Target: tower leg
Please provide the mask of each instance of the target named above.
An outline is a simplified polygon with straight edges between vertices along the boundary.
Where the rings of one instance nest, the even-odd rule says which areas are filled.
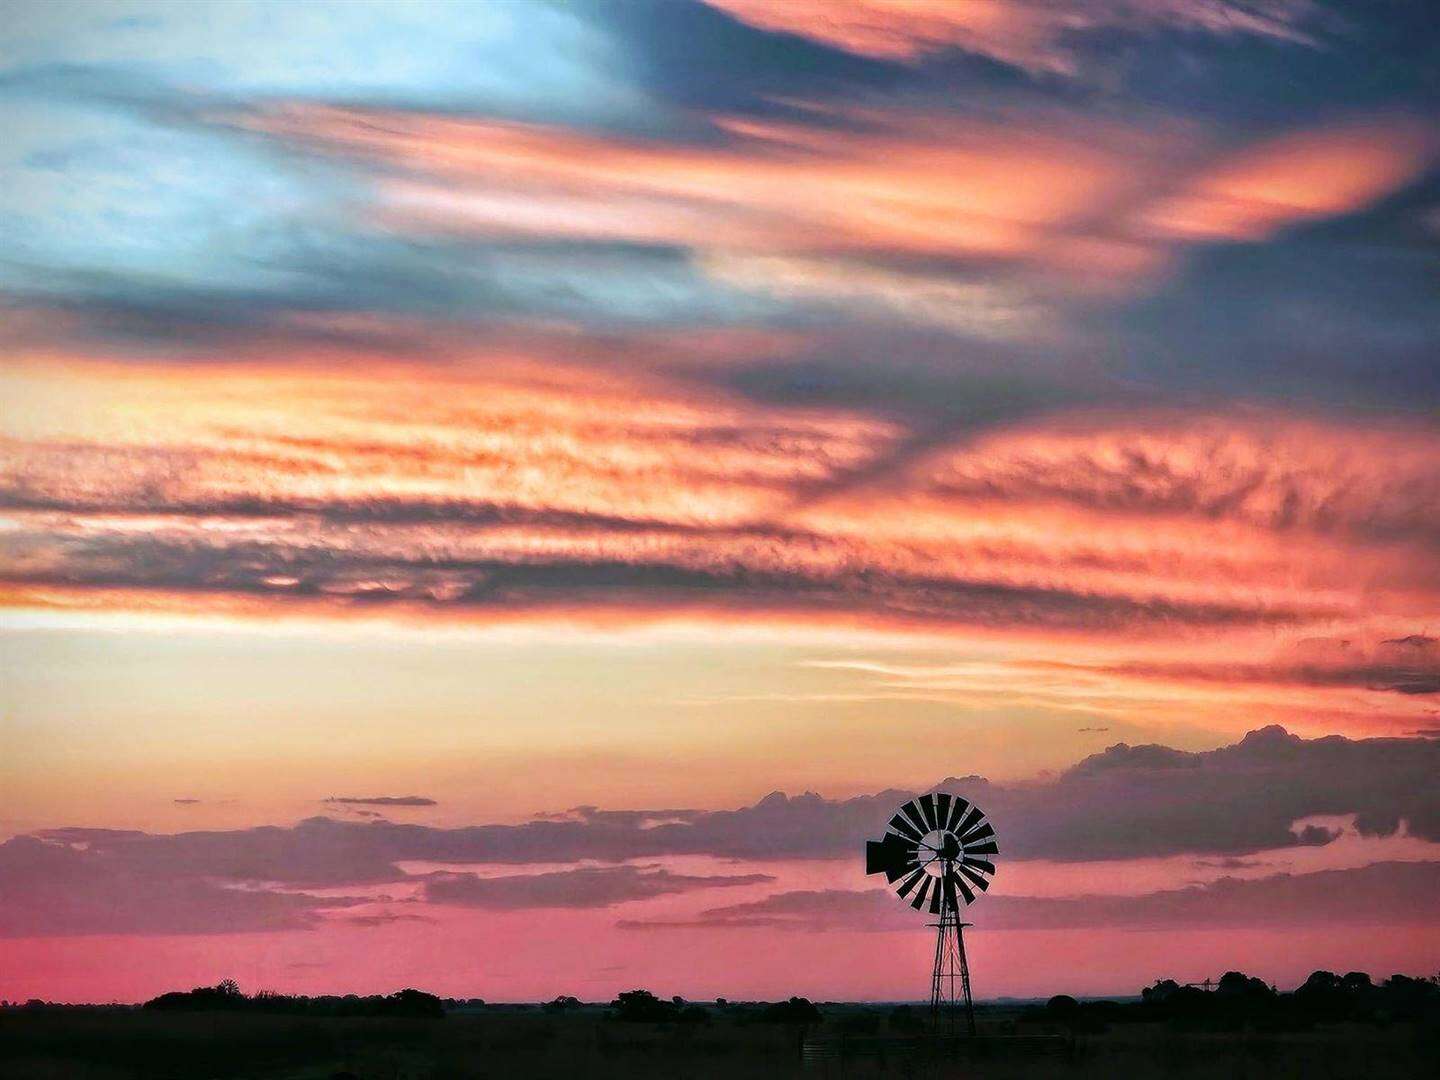
[[[947,911],[935,925],[937,930],[935,955],[932,976],[930,1008],[931,1031],[935,1033],[957,1034],[959,1014],[963,1005],[967,1033],[973,1037],[976,1031],[968,965],[963,939],[963,926],[957,912]]]
[[[946,1011],[948,996],[946,992],[948,939],[948,926],[949,914],[944,914],[936,925],[937,931],[935,954],[932,975],[932,984],[930,1008],[930,1026],[932,1032],[938,1034],[941,1030],[941,1020]]]
[[[955,939],[958,953],[959,967],[962,985],[968,1034],[973,1038],[976,1033],[976,1029],[971,991],[968,963],[963,940],[963,925],[957,921],[955,928]]]

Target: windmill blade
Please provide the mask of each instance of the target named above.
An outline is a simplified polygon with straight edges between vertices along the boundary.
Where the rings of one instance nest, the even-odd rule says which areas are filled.
[[[995,832],[992,826],[987,822],[974,829],[968,833],[961,836],[961,841],[962,845],[984,840],[994,836]]]
[[[993,863],[982,859],[972,857],[968,855],[963,855],[960,861],[962,865],[974,867],[990,875],[994,875],[996,871]]]
[[[934,886],[931,891],[930,912],[933,916],[941,914],[941,908],[943,896],[942,882],[939,878],[934,881]]]
[[[899,897],[903,898],[919,883],[921,879],[928,876],[922,867],[915,870],[896,890]]]
[[[945,829],[948,823],[952,796],[944,792],[936,792],[934,796],[936,807],[936,814],[937,828]]]
[[[926,823],[915,802],[912,800],[903,805],[901,809],[904,814],[914,823],[919,830],[922,836],[929,831],[929,827]]]
[[[915,843],[907,840],[895,833],[886,833],[882,841],[866,841],[866,875],[884,873],[891,884],[918,866]]]
[[[957,868],[960,874],[966,878],[978,888],[982,891],[988,891],[988,880],[980,873],[968,867],[962,865]]]
[[[998,847],[994,841],[989,841],[984,843],[973,845],[966,845],[964,853],[966,856],[975,855],[994,855],[998,854]]]
[[[937,820],[935,810],[933,794],[927,793],[919,797],[918,801],[923,816],[927,824],[927,831],[934,831],[937,827]]]
[[[954,801],[954,805],[949,817],[946,827],[947,831],[954,832],[958,831],[958,823],[970,805],[966,799],[956,796]]]
[[[890,819],[888,827],[917,842],[922,838],[923,834],[910,824],[901,814],[898,813]]]
[[[979,808],[973,806],[964,819],[954,830],[962,839],[984,819],[984,814]]]
[[[911,906],[917,911],[922,909],[925,903],[928,890],[931,884],[935,880],[929,875],[924,873],[924,879],[911,902]]]
[[[966,904],[974,903],[975,895],[964,880],[952,871],[949,877],[952,883],[952,887],[957,890],[964,898]]]

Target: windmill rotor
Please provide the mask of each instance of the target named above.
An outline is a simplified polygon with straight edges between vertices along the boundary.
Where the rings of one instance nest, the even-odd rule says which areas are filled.
[[[992,859],[998,852],[994,830],[981,810],[963,798],[946,792],[931,792],[905,802],[892,817],[883,838],[866,844],[866,874],[883,874],[896,893],[914,909],[939,916],[958,912],[987,890],[996,868]]]

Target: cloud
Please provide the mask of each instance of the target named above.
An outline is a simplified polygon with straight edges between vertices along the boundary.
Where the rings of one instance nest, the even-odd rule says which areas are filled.
[[[1251,869],[1269,865],[1262,860],[1229,857],[1221,859],[1205,859],[1195,860],[1195,865],[1199,867],[1234,870]]]
[[[152,834],[137,831],[73,828],[49,830],[0,844],[0,893],[6,900],[0,926],[10,936],[73,933],[187,933],[306,928],[325,910],[374,901],[308,895],[305,888],[362,891],[376,885],[418,885],[425,901],[500,910],[555,907],[597,907],[703,889],[765,884],[766,874],[699,875],[635,861],[692,855],[751,860],[855,858],[911,792],[886,791],[842,800],[774,793],[740,810],[579,810],[517,824],[483,824],[452,828],[311,818],[294,826]],[[1403,828],[1420,840],[1440,841],[1440,807],[1433,780],[1440,767],[1440,741],[1425,738],[1348,740],[1337,736],[1308,740],[1268,727],[1232,745],[1198,753],[1157,746],[1115,745],[1057,775],[1003,785],[972,776],[941,782],[982,806],[999,833],[1000,859],[1077,863],[1189,854],[1223,863],[1258,851],[1331,843],[1340,831],[1305,819],[1352,815],[1361,835],[1388,836]],[[464,871],[408,872],[402,864],[483,864],[497,868],[584,862],[608,863],[494,876]],[[1170,899],[1126,910],[1137,919],[1160,918]],[[1010,906],[1051,916],[1071,909],[1036,902]],[[1361,881],[1368,896],[1384,884],[1378,871]],[[1193,893],[1181,891],[1173,910],[1190,912]],[[1232,912],[1240,902],[1215,892]],[[1401,887],[1412,871],[1396,871]]]
[[[1359,868],[1249,879],[1223,878],[1206,884],[1130,896],[1098,895],[1064,897],[986,896],[972,912],[976,924],[986,930],[1071,930],[1105,928],[1136,930],[1177,930],[1428,925],[1430,900],[1440,886],[1440,862],[1383,862]],[[887,890],[785,891],[757,901],[708,909],[689,920],[624,920],[618,926],[632,930],[689,929],[776,929],[818,931],[886,931],[914,929],[919,919]]]
[[[548,908],[601,908],[636,900],[706,889],[756,885],[774,882],[775,878],[768,874],[718,875],[691,875],[675,873],[663,868],[623,865],[611,867],[589,867],[535,874],[484,877],[471,873],[436,873],[427,877],[423,889],[426,901],[497,910]]]
[[[413,912],[395,911],[384,911],[361,914],[353,914],[330,917],[326,921],[330,924],[339,924],[369,929],[380,928],[401,923],[433,923],[435,920],[429,916]]]
[[[190,867],[136,861],[99,854],[64,842],[20,836],[0,844],[0,938],[65,936],[95,934],[213,934],[310,929],[317,925],[322,912],[364,902],[358,899],[265,889],[231,887],[194,872]]]
[[[1178,190],[1137,213],[1140,225],[1148,230],[1185,239],[1221,239],[1253,241],[1266,238],[1279,228],[1315,218],[1333,217],[1367,205],[1415,180],[1433,160],[1440,145],[1432,126],[1400,116],[1389,121],[1376,117],[1354,125],[1335,125],[1287,134],[1226,157],[1199,173]]]
[[[412,807],[429,807],[438,805],[436,800],[426,797],[411,795],[410,796],[338,797],[334,796],[328,797],[322,801],[333,804],[369,806]]]
[[[1432,779],[1440,765],[1440,743],[1425,738],[1303,739],[1271,726],[1213,751],[1192,752],[1154,745],[1116,744],[1054,776],[1003,785],[972,776],[942,782],[981,805],[999,832],[1003,858],[1084,862],[1173,855],[1239,856],[1258,851],[1327,842],[1335,833],[1313,823],[1296,832],[1296,822],[1322,815],[1355,815],[1361,833],[1390,836],[1405,822],[1411,836],[1440,841],[1440,808]],[[613,863],[678,854],[750,859],[849,857],[880,832],[896,806],[914,793],[893,790],[841,800],[774,792],[751,806],[726,811],[664,810],[583,813],[522,823],[442,828],[384,822],[358,823],[312,817],[295,826],[166,835],[87,829],[50,830],[39,835],[142,870],[308,886],[393,882],[406,878],[398,864],[405,861],[515,865],[596,860]],[[545,879],[532,879],[503,889],[535,886]]]
[[[1191,0],[1056,5],[1034,0],[972,0],[966,3],[935,3],[918,0],[799,0],[781,5],[760,0],[705,0],[744,21],[763,28],[808,37],[858,54],[914,62],[930,54],[958,48],[1033,72],[1077,75],[1077,57],[1068,42],[1088,31],[1162,28],[1227,36],[1252,35],[1297,44],[1311,43],[1302,26],[1315,8],[1306,0],[1265,5]]]
[[[141,595],[188,609],[244,602],[265,613],[353,615],[392,609],[420,618],[478,620],[561,614],[617,622],[694,615],[722,623],[769,616],[813,623],[1008,632],[1069,628],[1142,643],[1105,674],[1139,682],[1155,646],[1190,626],[1231,631],[1389,618],[1390,630],[1414,624],[1435,596],[1423,559],[1438,537],[1435,435],[1421,427],[1296,420],[1262,412],[1222,420],[1167,411],[1125,417],[1080,410],[925,443],[925,433],[848,408],[795,408],[714,396],[672,376],[515,355],[460,351],[449,369],[416,381],[408,368],[369,359],[298,371],[250,363],[227,364],[223,395],[214,378],[164,365],[17,366],[4,380],[17,402],[0,455],[0,500],[8,507],[3,576],[15,603],[79,602],[123,606]]]
[[[1167,664],[1125,664],[1103,669],[1112,674],[1194,683],[1222,682],[1231,685],[1251,683],[1329,687],[1353,687],[1412,696],[1440,693],[1440,641],[1423,635],[1411,635],[1398,639],[1387,639],[1372,645],[1344,638],[1304,640],[1267,662],[1236,662],[1210,665],[1179,662]]]
[[[194,798],[176,798],[172,799],[172,804],[179,806],[186,806],[197,805],[201,803],[201,800]]]

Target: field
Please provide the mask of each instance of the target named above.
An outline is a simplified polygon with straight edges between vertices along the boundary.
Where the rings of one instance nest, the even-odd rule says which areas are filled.
[[[167,1080],[193,1077],[228,1080],[325,1080],[347,1074],[360,1080],[467,1080],[634,1077],[706,1080],[733,1077],[970,1077],[1125,1077],[1404,1078],[1440,1076],[1440,1037],[1431,1026],[1413,1022],[1328,1024],[1290,1031],[1196,1031],[1154,1022],[1119,1023],[1081,1034],[1015,1009],[991,1008],[981,1012],[981,1032],[997,1037],[964,1059],[934,1060],[918,1055],[904,1037],[889,1030],[886,1007],[825,1005],[825,1023],[806,1029],[784,1024],[758,1024],[720,1010],[705,1024],[637,1024],[616,1022],[601,1008],[585,1007],[559,1014],[501,1007],[453,1013],[441,1019],[348,1018],[222,1013],[165,1014],[133,1009],[9,1010],[0,1014],[0,1075],[7,1080]],[[1006,1052],[1016,1044],[999,1037],[1063,1035],[1063,1055]],[[816,1040],[835,1049],[844,1032],[845,1056],[814,1053]],[[800,1051],[807,1037],[813,1044],[808,1060]]]

